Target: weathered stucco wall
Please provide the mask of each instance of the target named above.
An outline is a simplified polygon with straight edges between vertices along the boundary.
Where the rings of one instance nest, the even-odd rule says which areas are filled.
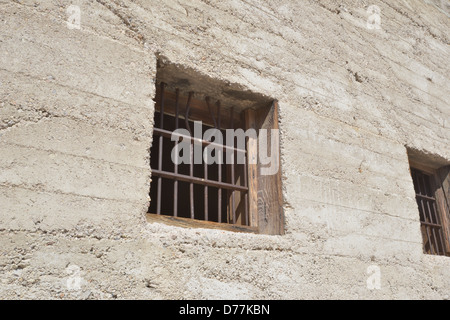
[[[444,1],[257,1],[108,0],[86,1],[0,1],[0,298],[108,298],[179,299],[226,298],[230,299],[377,298],[448,299],[450,294],[450,258],[423,255],[419,218],[405,145],[450,163],[449,15]],[[186,229],[145,222],[150,182],[149,156],[153,117],[157,55],[211,77],[236,84],[279,100],[286,235],[280,236],[253,235],[214,230]],[[380,7],[381,29],[368,29],[369,4]],[[67,27],[69,4],[80,7],[80,29]],[[380,287],[372,290],[367,284],[374,266],[379,269]]]

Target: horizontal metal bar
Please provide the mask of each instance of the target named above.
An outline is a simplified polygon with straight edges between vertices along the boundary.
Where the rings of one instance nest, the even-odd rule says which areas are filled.
[[[442,228],[442,225],[432,223],[421,221],[421,224],[427,226],[438,228]]]
[[[421,194],[416,194],[416,196],[421,198],[423,199],[432,200],[430,201],[435,201],[437,200],[433,197],[426,196]]]
[[[217,143],[208,141],[206,140],[184,135],[170,131],[158,128],[155,127],[153,130],[155,134],[170,138],[173,136],[180,137],[184,139],[188,139],[190,141],[194,140],[192,141],[199,143],[200,143],[204,146],[210,146],[224,149],[228,149],[233,150],[237,152],[243,153],[247,153],[245,149],[240,149]]]
[[[226,189],[240,191],[244,191],[244,192],[248,191],[248,188],[243,186],[230,184],[228,183],[215,181],[186,175],[163,171],[155,169],[152,169],[152,175],[179,181],[191,182],[197,184]]]

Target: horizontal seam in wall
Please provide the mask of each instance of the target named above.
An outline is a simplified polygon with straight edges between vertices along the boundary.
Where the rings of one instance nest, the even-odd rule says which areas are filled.
[[[297,177],[301,177],[310,178],[320,183],[324,183],[322,182],[328,183],[328,182],[332,183],[336,182],[340,183],[349,184],[353,186],[355,185],[361,187],[365,188],[370,191],[373,192],[386,194],[387,193],[391,196],[395,196],[396,197],[414,199],[413,197],[409,197],[406,195],[395,193],[390,192],[385,192],[387,191],[383,189],[379,189],[368,186],[365,184],[354,183],[352,180],[346,180],[342,178],[336,178],[328,176],[323,176],[311,174],[310,173],[305,171],[300,175]],[[412,177],[411,180],[406,182],[411,186],[411,192],[413,192],[413,186]],[[287,176],[286,179],[288,179]]]
[[[357,147],[380,156],[395,160],[399,162],[404,163],[404,159],[398,158],[391,156],[387,153],[382,153],[372,149],[368,149],[368,148],[362,145],[358,145]],[[329,140],[345,145],[351,145],[347,142],[346,142],[336,139],[333,137],[328,137],[315,132],[313,132],[313,135],[316,136],[323,137]],[[403,144],[396,142],[398,141],[388,139],[388,141],[392,142],[397,147],[404,148]],[[284,131],[287,130],[281,127],[280,130]],[[307,128],[302,131],[308,132]],[[377,137],[384,138],[381,136],[375,136]],[[355,140],[361,141],[361,139],[357,139]],[[281,135],[282,140],[283,139],[283,135]],[[282,122],[281,125],[283,125]],[[325,118],[328,119],[330,118]]]
[[[45,188],[42,184],[29,185],[21,184],[0,183],[0,188],[12,189],[15,188],[31,191],[37,193],[41,193],[52,194],[72,196],[86,198],[94,200],[113,201],[115,202],[130,203],[142,205],[142,202],[135,200],[117,199],[113,198],[109,198],[94,196],[84,195],[75,193],[60,191],[62,190],[50,190]]]
[[[395,179],[395,181],[400,181],[406,183],[410,183],[411,180],[406,178],[404,179],[399,177],[393,176],[387,176],[383,171],[379,172],[374,170],[366,169],[364,170],[373,174],[367,178],[380,178]],[[297,154],[297,155],[301,160],[301,158],[303,154],[308,155],[314,157],[320,158],[320,160],[324,160],[324,158],[312,153],[302,151],[302,152]],[[354,169],[358,170],[358,167],[349,166],[345,167],[343,166],[343,162],[339,162],[339,167],[342,168]],[[333,171],[336,169],[334,168],[333,168],[328,169]],[[322,168],[320,169],[327,170],[326,168]],[[364,162],[366,160],[362,159],[360,159]]]
[[[128,106],[135,107],[136,105],[123,101],[115,99],[111,97],[106,97],[93,92],[86,91],[80,88],[74,87],[64,84],[60,82],[52,82],[52,84],[58,87],[60,87],[70,89],[77,92],[81,92],[87,95],[90,95],[107,100],[114,101],[114,102]],[[12,74],[19,74],[24,77],[39,81],[40,83],[44,83],[48,85],[48,82],[46,82],[40,78],[31,74],[26,73],[22,71],[14,71],[2,68],[0,68],[0,71],[4,71],[9,73]],[[146,107],[139,104],[138,106],[142,108],[146,108]],[[152,100],[152,97],[149,97],[149,100]]]
[[[51,149],[47,149],[33,146],[25,145],[14,143],[2,141],[0,139],[0,143],[1,143],[21,148],[28,149],[28,148],[36,150],[59,154],[72,157],[85,159],[86,160],[94,162],[99,162],[121,166],[126,168],[130,168],[148,170],[148,171],[150,175],[150,164],[147,168],[147,166],[138,166],[132,165],[116,162],[105,160],[100,158],[96,158],[80,155],[69,153],[64,152]]]
[[[411,222],[419,222],[419,220],[407,218],[405,217],[394,215],[384,212],[358,208],[351,207],[335,203],[324,202],[311,199],[304,198],[300,200],[307,201],[309,201],[315,203],[327,205],[332,206],[341,207],[346,209],[350,209],[356,211],[361,211],[369,213],[372,213],[381,216],[385,216]]]
[[[37,46],[40,46],[53,52],[57,54],[58,54],[58,52],[64,52],[64,51],[56,49],[56,48],[49,45],[43,42],[40,42],[34,41],[30,39],[22,39],[22,41],[26,41],[33,44]],[[135,69],[135,73],[139,74],[140,73],[138,72],[142,70],[143,69],[137,68]],[[143,71],[140,75],[144,76],[148,74],[145,73]],[[15,38],[9,38],[13,40]],[[55,52],[56,50],[57,52]]]
[[[318,182],[321,183],[325,182],[326,183],[330,182],[331,183],[335,182],[349,184],[346,182],[350,182],[350,183],[353,187],[354,185],[365,188],[370,191],[373,192],[381,193],[385,194],[387,192],[386,191],[382,189],[378,189],[371,187],[368,186],[364,184],[359,184],[355,183],[351,180],[345,180],[341,178],[335,178],[327,176],[326,177],[317,175],[302,173],[303,174],[297,177],[304,177],[313,179]],[[389,195],[401,198],[403,198],[415,199],[415,195],[414,197],[409,197],[406,195],[404,195],[390,192]],[[410,184],[411,188],[411,192],[413,192],[413,183],[411,178]]]
[[[113,234],[110,234],[103,230],[97,231],[93,234],[85,235],[80,236],[76,229],[52,229],[46,230],[38,227],[33,229],[11,228],[2,227],[0,230],[0,233],[11,234],[11,232],[18,233],[20,232],[25,233],[28,235],[33,235],[35,234],[39,236],[44,235],[49,236],[59,237],[64,240],[73,241],[73,240],[80,241],[88,239],[89,240],[101,241],[104,240],[129,242],[135,240],[127,234],[121,234],[121,238],[117,240],[117,235]],[[47,241],[45,239],[44,243]]]
[[[396,238],[392,238],[359,232],[354,232],[347,230],[334,228],[330,228],[331,235],[328,237],[321,237],[321,245],[325,244],[329,240],[339,240],[348,236],[358,235],[366,238],[386,240],[395,242],[406,243],[422,245],[422,241],[413,241]],[[294,228],[297,230],[310,233],[312,230],[305,228],[300,228]],[[421,222],[417,221],[418,233],[420,232],[420,223]],[[335,231],[335,234],[332,232]]]
[[[327,176],[328,180],[330,181],[347,182],[352,185],[360,186],[368,188],[366,184],[357,183],[351,179],[347,179],[345,175],[341,177],[333,177]],[[387,192],[383,189],[371,187],[369,187],[369,190],[377,191],[378,192],[382,192],[386,193]],[[303,174],[303,176],[307,177],[318,178],[323,178],[323,176],[315,175],[311,174],[307,175]],[[413,188],[413,184],[411,179],[411,181],[404,181],[410,183],[411,188]],[[402,195],[390,192],[389,194],[394,195],[402,196]],[[284,176],[286,180],[288,178]]]

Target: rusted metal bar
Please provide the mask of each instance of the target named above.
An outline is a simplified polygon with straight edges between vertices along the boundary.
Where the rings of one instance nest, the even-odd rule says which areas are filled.
[[[426,199],[422,199],[422,201],[426,201],[427,207],[429,213],[429,217],[432,224],[439,224],[439,217],[438,213],[436,209],[436,200],[432,195],[434,194],[433,190],[432,181],[432,177],[428,175],[422,174],[423,180],[425,185]],[[445,253],[444,251],[442,239],[441,230],[439,229],[429,227],[431,230],[434,240],[434,244],[435,250],[437,254]]]
[[[422,224],[428,226],[436,228],[441,228],[443,227],[439,224],[432,223],[421,221]]]
[[[435,228],[429,228],[432,230],[430,230],[432,234],[434,247],[437,254],[439,254],[438,241],[438,239],[436,235],[436,231]],[[431,211],[430,201],[428,200],[421,200],[426,202],[426,209],[428,212],[430,221],[433,225],[437,221],[434,221],[433,216],[434,216],[432,210]]]
[[[204,218],[207,222],[209,218],[208,215],[208,203],[209,205],[208,196],[208,185],[205,185],[204,188]],[[203,159],[204,165],[204,178],[206,182],[208,179],[208,166],[207,162]],[[203,148],[202,151],[204,150]]]
[[[191,136],[192,136],[192,132],[189,123],[189,117],[191,101],[194,93],[189,91],[188,98],[185,110],[185,121],[186,129],[189,131],[190,135]]]
[[[232,219],[233,224],[237,223],[236,222],[236,218],[235,199],[235,192],[236,191],[232,190],[232,201],[231,205]],[[232,152],[231,171],[231,183],[235,185],[235,169],[234,162],[235,156],[234,152]],[[234,109],[232,106],[230,109],[230,128],[234,130],[234,124],[233,117]],[[233,147],[234,145],[234,140],[233,142]]]
[[[421,194],[416,194],[416,198],[417,197],[424,199],[431,200],[431,201],[435,201],[435,198],[433,197],[428,196]]]
[[[188,130],[191,136],[192,136],[192,132],[190,128],[189,121],[189,119],[190,103],[194,93],[193,92],[189,92],[188,98],[185,115],[185,123]],[[195,218],[194,201],[194,187],[193,182],[190,182],[190,187],[189,185],[190,193],[190,216],[193,220]],[[189,173],[190,171],[190,176],[193,177],[194,161],[194,141],[191,140],[190,145],[190,166]]]
[[[435,213],[436,220],[436,224],[440,226],[437,230],[439,242],[439,247],[442,249],[442,254],[445,255],[445,243],[443,231],[444,229],[442,226],[442,224],[438,211],[436,203],[436,201],[433,201],[432,203],[433,209]],[[440,253],[441,251],[441,250],[439,251]]]
[[[153,175],[174,180],[189,182],[201,185],[207,185],[210,187],[220,188],[223,189],[240,191],[244,192],[248,190],[248,188],[243,186],[230,184],[231,183],[222,182],[211,180],[205,180],[205,179],[193,176],[181,174],[176,174],[171,172],[156,170],[158,169],[153,169],[152,172]]]
[[[208,203],[209,205],[208,196],[208,187],[206,184],[204,187],[204,210],[205,220],[208,221]],[[205,97],[205,101],[207,105],[212,120],[214,124],[214,127],[217,128],[217,123],[215,118],[213,112],[212,108],[210,104],[210,97],[206,96],[208,97]],[[204,163],[204,177],[206,181],[208,178],[208,166],[205,160]],[[202,140],[202,144],[207,141]],[[211,145],[211,142],[210,144],[207,145]]]
[[[431,204],[431,208],[433,211],[434,215],[434,219],[433,223],[439,226],[434,228],[433,227],[433,231],[437,233],[437,238],[436,240],[439,254],[445,254],[445,244],[442,225],[438,210],[436,205],[436,201],[432,200],[430,200]]]
[[[190,214],[192,219],[196,218],[195,217],[194,204],[194,187],[193,182],[190,182]],[[193,177],[193,170],[194,166],[193,162],[194,158],[193,154],[194,152],[194,147],[192,142],[190,145],[190,176]]]
[[[212,121],[213,119],[214,127],[219,129],[221,129],[217,127],[217,122],[215,116],[214,117],[212,106],[210,104],[210,97],[206,96],[208,97],[205,97],[205,100],[209,110]]]
[[[219,186],[218,193],[218,223],[222,222],[222,190]],[[222,183],[222,159],[223,157],[222,150],[218,150],[219,157],[218,170],[218,181]],[[220,101],[216,101],[217,109],[217,125],[219,130],[220,130],[221,124],[221,106]]]
[[[228,146],[224,144],[221,144],[198,138],[189,136],[158,128],[154,128],[154,134],[163,136],[169,138],[173,137],[177,137],[181,138],[185,140],[189,140],[193,142],[198,144],[202,144],[202,146],[206,146],[224,150],[231,150],[237,153],[242,153],[246,154],[247,152],[246,150]]]
[[[209,221],[208,212],[208,203],[209,205],[208,196],[208,187],[206,184],[204,187],[204,216],[205,221]],[[207,174],[208,168],[207,170],[207,165],[205,162],[204,167],[204,176],[206,180],[207,178]]]
[[[174,190],[173,209],[174,217],[177,217],[178,215],[178,180],[174,180]],[[175,123],[175,130],[178,129],[179,121],[179,90],[177,87],[176,92],[176,100]],[[174,162],[174,173],[178,175],[178,164]]]
[[[161,90],[160,111],[160,127],[163,128],[164,112],[164,99],[165,83],[161,81],[160,87],[161,85]],[[160,215],[161,213],[161,206],[162,178],[158,176],[157,185],[157,214]],[[159,138],[158,163],[158,169],[162,171],[162,164],[163,142],[163,138],[161,135]]]
[[[244,215],[245,221],[245,225],[249,225],[249,219],[248,200],[248,191],[246,191],[244,195],[244,209],[245,213]],[[243,176],[244,183],[244,187],[248,188],[248,176],[247,178],[248,173],[247,170],[246,157],[244,157],[244,162],[243,166],[244,170],[244,178]]]

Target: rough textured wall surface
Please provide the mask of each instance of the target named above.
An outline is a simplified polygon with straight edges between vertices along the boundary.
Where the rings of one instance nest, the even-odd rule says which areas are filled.
[[[449,164],[450,160],[449,8],[445,1],[340,1],[184,0],[0,1],[0,298],[64,298],[87,299],[103,298],[182,299],[224,298],[233,299],[380,299],[448,299],[450,294],[450,258],[423,255],[419,219],[406,151],[407,146]],[[216,79],[230,82],[279,100],[286,235],[271,236],[198,229],[184,229],[145,221],[151,173],[149,165],[155,89],[156,63],[158,55]],[[71,4],[80,8],[80,29],[67,27],[74,11],[66,11]],[[368,28],[367,21],[373,21],[370,4],[379,7],[379,29]],[[380,285],[368,286],[372,275],[379,275]]]

